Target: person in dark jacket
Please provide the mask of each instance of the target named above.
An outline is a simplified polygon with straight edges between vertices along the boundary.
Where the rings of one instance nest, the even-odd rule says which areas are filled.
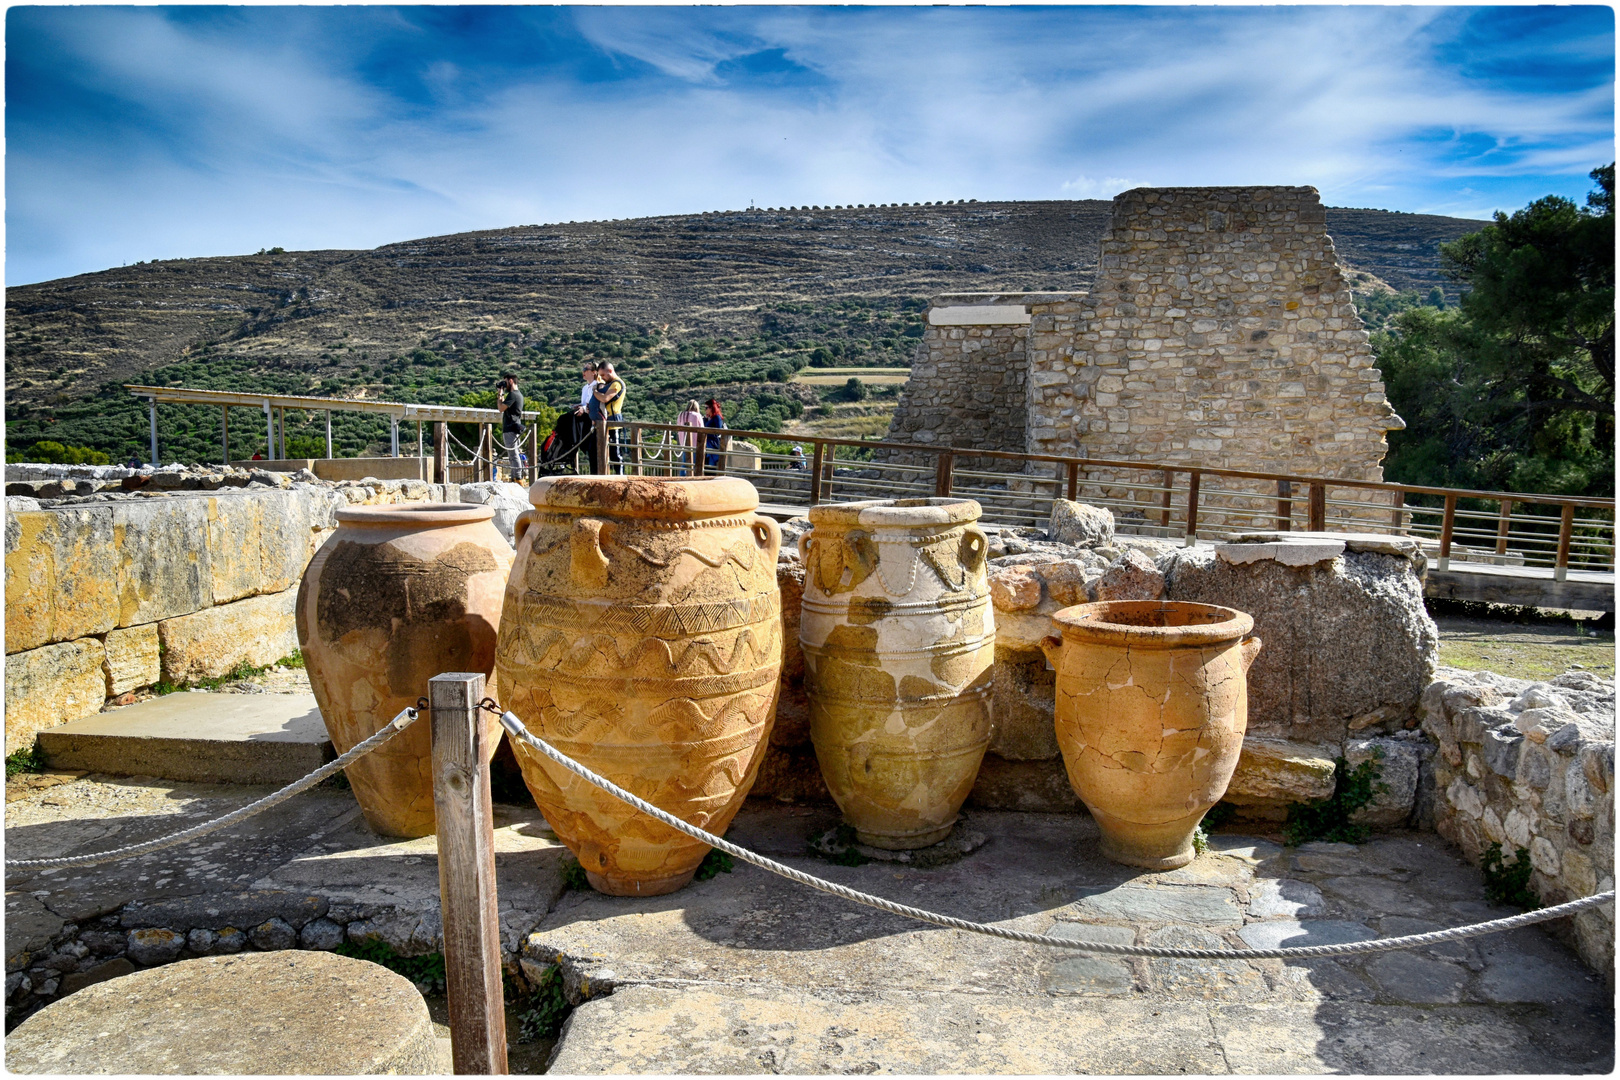
[[[523,418],[524,397],[518,387],[515,375],[509,372],[503,375],[497,386],[497,405],[502,415],[502,436],[507,455],[508,480],[517,481],[521,475],[522,465],[519,455],[519,449],[524,431]]]
[[[718,434],[708,434],[706,440],[705,469],[712,474],[717,473],[720,468],[721,456],[720,452],[723,447],[723,437]],[[706,415],[703,423],[705,427],[723,430],[727,427],[720,404],[715,398],[709,398],[706,404]]]

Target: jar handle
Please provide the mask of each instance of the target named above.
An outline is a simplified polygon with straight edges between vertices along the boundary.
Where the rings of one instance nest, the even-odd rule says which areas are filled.
[[[779,524],[773,519],[762,515],[756,514],[751,524],[751,528],[757,543],[769,552],[773,562],[780,551],[781,541],[781,533]]]
[[[1241,667],[1246,674],[1263,647],[1262,639],[1252,635],[1241,640],[1239,644],[1241,652]]]
[[[514,534],[513,545],[515,549],[521,542],[528,529],[535,523],[535,511],[531,509],[521,513],[514,523]]]
[[[1061,651],[1063,639],[1059,636],[1048,635],[1042,638],[1039,643],[1041,649],[1054,670],[1060,669]]]
[[[977,572],[985,563],[988,551],[989,542],[987,534],[980,528],[974,525],[970,525],[965,528],[959,549],[959,559],[966,570],[970,573]]]
[[[574,585],[585,588],[601,589],[606,586],[608,578],[609,560],[602,548],[602,533],[609,523],[599,518],[584,517],[575,521],[570,539],[571,575]]]

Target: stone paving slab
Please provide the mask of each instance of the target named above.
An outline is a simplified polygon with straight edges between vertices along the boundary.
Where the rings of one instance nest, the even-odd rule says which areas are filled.
[[[1474,1074],[1608,1071],[1613,1056],[1590,1056],[1539,1031],[1537,1017],[1516,1018],[1478,1007],[1441,1009],[1361,1004],[1165,1004],[1141,999],[1107,1000],[961,993],[934,994],[891,991],[862,994],[783,988],[635,986],[579,1007],[564,1032],[548,1071],[571,1074],[1232,1074],[1412,1073]]]
[[[123,776],[151,776],[172,781],[284,785],[302,777],[336,756],[312,692],[285,694],[252,694],[172,693],[40,731],[38,747],[52,767]]]
[[[1069,953],[921,925],[863,908],[742,865],[671,896],[642,900],[568,892],[524,946],[528,964],[558,963],[579,1010],[559,1046],[555,1071],[1208,1072],[1579,1072],[1612,1061],[1614,1013],[1609,988],[1565,947],[1536,928],[1408,952],[1304,961],[1142,959]],[[1291,852],[1258,838],[1222,836],[1190,866],[1159,874],[1117,866],[1099,857],[1092,823],[1077,816],[976,812],[963,823],[992,839],[962,861],[931,870],[875,865],[836,867],[806,854],[804,844],[832,819],[826,812],[748,807],[727,837],[811,873],[886,897],[974,920],[1080,940],[1235,949],[1370,940],[1512,914],[1484,903],[1479,873],[1429,834],[1391,833],[1363,845],[1311,845]],[[1385,894],[1339,886],[1347,860],[1361,868],[1354,880],[1389,886],[1401,907],[1374,906]],[[1069,1038],[1101,1016],[1108,1035],[1139,1026],[1135,1038]],[[986,1023],[995,1046],[982,1049],[975,1036]],[[1251,1020],[1220,1027],[1240,1007]]]

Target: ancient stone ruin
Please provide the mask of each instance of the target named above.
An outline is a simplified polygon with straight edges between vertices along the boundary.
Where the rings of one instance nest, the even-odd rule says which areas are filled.
[[[1100,273],[1090,292],[949,294],[934,297],[916,364],[888,434],[895,441],[1381,481],[1386,431],[1405,426],[1390,407],[1326,227],[1323,207],[1313,187],[1137,189],[1119,195],[1101,245]]]

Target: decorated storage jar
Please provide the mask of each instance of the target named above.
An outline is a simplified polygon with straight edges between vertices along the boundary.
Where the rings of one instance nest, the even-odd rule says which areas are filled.
[[[781,535],[775,522],[756,514],[758,494],[746,480],[568,476],[541,479],[530,490],[532,509],[519,518],[516,563],[506,592],[495,679],[499,700],[535,733],[572,758],[666,811],[718,835],[726,830],[757,775],[773,720],[782,647],[776,564]],[[615,895],[659,895],[690,882],[708,847],[642,814],[518,742],[515,747],[527,786],[560,838],[576,855],[595,889]]]
[[[800,627],[813,746],[829,790],[862,843],[888,849],[920,848],[945,839],[974,783],[991,735],[990,688],[995,633],[986,570],[988,540],[976,524],[981,506],[970,499],[930,498],[891,501],[877,500],[810,507],[812,530],[799,539],[806,576]]]

